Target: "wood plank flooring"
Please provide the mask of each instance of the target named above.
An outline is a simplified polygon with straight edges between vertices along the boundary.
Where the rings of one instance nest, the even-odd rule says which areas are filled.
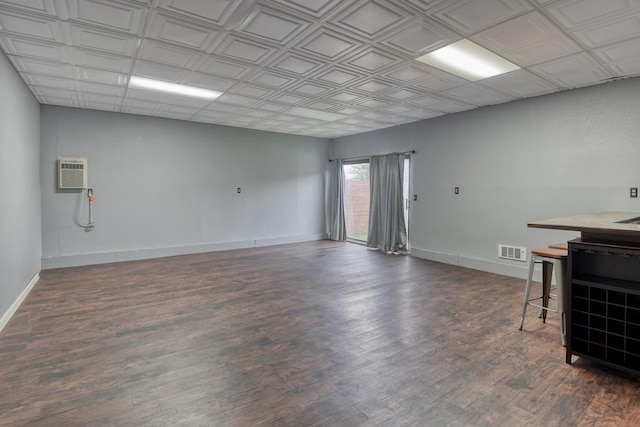
[[[40,281],[0,336],[0,426],[313,426],[640,426],[640,382],[637,378],[579,359],[572,365],[565,364],[556,315],[544,324],[531,312],[522,331],[517,330],[525,281],[405,256],[387,256],[350,243],[315,242],[84,267],[42,271]]]

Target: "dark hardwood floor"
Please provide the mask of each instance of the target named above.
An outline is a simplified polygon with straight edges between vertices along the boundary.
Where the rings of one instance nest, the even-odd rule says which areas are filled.
[[[522,331],[517,330],[525,281],[404,256],[386,256],[352,243],[316,242],[93,266],[42,271],[41,279],[0,336],[0,425],[23,426],[403,426],[572,426],[640,426],[640,382],[637,378],[577,358],[573,366],[565,364],[556,315],[544,324],[531,312]]]

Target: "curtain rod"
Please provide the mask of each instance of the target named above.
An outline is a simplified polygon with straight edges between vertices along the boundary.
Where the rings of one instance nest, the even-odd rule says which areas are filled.
[[[345,158],[341,160],[346,161],[362,160],[369,159],[369,157],[356,157],[352,158]],[[411,154],[415,154],[416,152],[415,148],[414,150],[406,151],[402,153],[406,155]],[[333,159],[329,159],[329,162],[333,162],[335,160]]]

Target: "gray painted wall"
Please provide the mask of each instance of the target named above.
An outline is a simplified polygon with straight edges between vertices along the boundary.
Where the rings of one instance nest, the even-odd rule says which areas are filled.
[[[87,264],[318,239],[326,237],[324,201],[329,140],[140,116],[49,106],[41,108],[41,161],[43,268]],[[78,191],[56,191],[56,160],[58,156],[88,157],[88,183],[95,193],[94,213],[95,229],[87,233],[75,223],[82,196]],[[85,201],[82,213],[86,220],[89,210]],[[236,187],[241,187],[241,194],[237,194]]]
[[[39,130],[40,110],[39,104],[19,77],[4,55],[0,53],[0,115],[1,121],[0,126],[0,319],[40,271],[41,243],[40,194],[39,173],[39,147],[40,134]]]
[[[453,114],[411,124],[339,139],[332,142],[332,157],[347,158],[415,149],[413,160],[412,194],[418,194],[418,201],[413,203],[410,218],[410,240],[415,256],[521,277],[525,276],[525,263],[498,259],[497,248],[499,243],[535,248],[570,239],[578,235],[572,232],[529,229],[525,226],[529,221],[601,211],[640,212],[640,199],[629,199],[629,187],[640,187],[640,78],[617,82]],[[454,195],[454,186],[460,186],[460,195]]]

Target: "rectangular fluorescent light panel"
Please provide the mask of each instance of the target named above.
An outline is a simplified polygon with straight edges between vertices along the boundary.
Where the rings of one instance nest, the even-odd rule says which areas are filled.
[[[461,77],[471,81],[476,81],[517,70],[521,68],[484,48],[466,39],[457,42],[439,49],[417,58],[418,61]]]
[[[221,92],[190,86],[178,84],[140,77],[132,76],[129,82],[129,87],[131,88],[166,93],[209,100],[213,100],[219,97],[223,93]]]

